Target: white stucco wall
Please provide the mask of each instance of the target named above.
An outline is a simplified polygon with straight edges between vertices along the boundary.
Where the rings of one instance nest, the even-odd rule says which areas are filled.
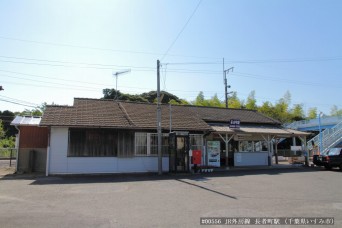
[[[256,166],[261,165],[259,166],[264,166],[268,165],[268,152],[235,152],[234,155],[234,166]]]
[[[158,172],[158,157],[138,157],[128,158],[106,157],[67,157],[68,143],[68,128],[51,128],[50,141],[50,150],[48,174],[74,174],[97,173],[121,173],[144,172]],[[169,171],[169,157],[163,157],[163,171]]]

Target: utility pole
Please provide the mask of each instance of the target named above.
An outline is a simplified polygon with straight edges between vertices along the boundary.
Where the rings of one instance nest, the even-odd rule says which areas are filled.
[[[116,78],[116,94],[114,98],[114,100],[117,100],[118,96],[117,86],[118,82],[118,75],[127,73],[131,71],[130,69],[128,70],[127,70],[119,72],[114,73],[113,76],[117,77]]]
[[[228,108],[228,88],[230,88],[230,85],[227,85],[227,73],[229,73],[229,71],[233,71],[234,67],[228,68],[230,69],[225,70],[224,61],[224,57],[223,59],[223,77],[225,89],[225,100],[226,108]]]
[[[162,139],[161,122],[161,113],[160,94],[160,62],[161,61],[157,60],[157,124],[158,142],[158,174],[161,175],[162,175]]]

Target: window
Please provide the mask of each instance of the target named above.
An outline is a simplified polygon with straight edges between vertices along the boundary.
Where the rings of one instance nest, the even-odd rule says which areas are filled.
[[[156,133],[142,133],[138,132],[140,133],[135,133],[135,155],[142,156],[157,156],[158,154],[158,134]],[[162,134],[162,154],[164,155],[168,155],[168,134]]]
[[[263,141],[256,141],[255,144],[255,151],[259,152],[264,151],[268,151],[268,149],[267,142]]]
[[[113,130],[111,129],[69,129],[69,141],[68,156],[73,157],[129,157],[133,156],[134,152],[134,134],[133,132]]]
[[[158,134],[156,133],[137,132],[136,134],[135,132],[135,155],[140,156],[157,156],[158,154]],[[193,134],[194,135],[190,135],[190,141],[191,149],[194,150],[203,150],[203,135],[199,135]],[[169,154],[169,135],[168,133],[164,133],[163,135],[162,133],[162,153],[164,156]]]
[[[268,151],[268,149],[267,142],[263,141],[239,141],[239,151],[242,152],[257,152]]]
[[[197,134],[190,134],[190,140],[191,150],[199,150],[203,151],[203,135]]]

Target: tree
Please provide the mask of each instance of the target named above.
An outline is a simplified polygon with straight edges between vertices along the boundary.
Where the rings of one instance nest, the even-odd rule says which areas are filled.
[[[275,114],[275,110],[272,104],[268,101],[265,102],[263,102],[262,107],[261,105],[258,109],[258,111],[261,113],[267,116],[271,117],[275,119],[277,119],[277,115]]]
[[[283,123],[288,122],[292,122],[291,117],[289,113],[289,107],[291,100],[291,95],[288,90],[284,95],[283,98],[279,99],[277,103],[276,103],[274,107],[275,111],[276,119],[277,119]]]
[[[316,119],[317,117],[317,108],[315,107],[313,108],[309,108],[308,113],[308,119]]]
[[[15,144],[15,137],[6,137],[6,132],[4,128],[2,120],[0,120],[0,148],[14,148]]]
[[[335,104],[331,109],[331,113],[330,111],[331,116],[342,116],[342,109],[338,109],[338,108]]]
[[[247,105],[245,105],[247,109],[257,110],[257,104],[256,104],[257,102],[255,96],[255,91],[253,91],[255,90],[251,91],[247,99],[246,104]]]
[[[16,132],[17,134],[17,129],[13,126],[9,124],[12,122],[15,117],[15,113],[12,112],[8,110],[6,110],[2,112],[0,110],[0,119],[1,121],[2,119],[3,129],[5,133],[5,137],[15,136]]]
[[[152,91],[145,93],[133,95],[124,93],[122,93],[118,90],[117,92],[115,89],[111,89],[105,88],[107,89],[103,89],[103,99],[112,99],[117,98],[117,100],[124,101],[142,102],[147,103],[156,103],[157,97],[157,93],[156,91]],[[166,104],[170,102],[171,100],[175,100],[171,102],[174,102],[181,103],[181,100],[176,96],[172,94],[165,91],[161,91],[161,103]]]
[[[208,100],[208,106],[213,107],[223,107],[225,106],[222,101],[220,101],[216,93],[212,98]]]
[[[303,108],[303,104],[295,104],[293,108],[290,113],[291,115],[291,120],[293,121],[297,121],[304,120],[305,118],[304,110]]]
[[[244,104],[243,105],[243,101],[242,101],[237,97],[237,93],[235,92],[234,91],[230,97],[229,96],[228,102],[228,106],[229,108],[238,109],[243,108]]]
[[[194,102],[192,102],[194,106],[195,105],[200,106],[204,106],[205,100],[204,95],[202,91],[200,91],[196,98]]]
[[[105,88],[107,89],[103,89],[103,99],[113,99],[117,98],[118,100],[125,101],[147,102],[149,102],[148,100],[144,98],[140,95],[134,95],[121,93],[119,90],[117,92],[115,89],[111,89]]]
[[[0,139],[3,139],[5,136],[5,129],[4,131],[2,120],[0,120]]]
[[[172,100],[176,101],[178,103],[182,102],[181,101],[176,95],[169,93],[165,91],[161,91],[160,93],[161,99],[161,103],[166,104],[167,104]],[[151,103],[155,103],[154,102],[157,98],[157,91],[151,91],[147,93],[142,93],[140,96],[144,99]]]

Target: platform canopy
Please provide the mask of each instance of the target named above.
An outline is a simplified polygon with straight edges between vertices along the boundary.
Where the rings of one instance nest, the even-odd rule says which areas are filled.
[[[274,136],[278,138],[287,138],[301,136],[306,136],[311,134],[309,133],[303,132],[291,129],[279,128],[281,127],[273,126],[254,126],[250,125],[242,126],[238,129],[233,129],[228,126],[222,125],[218,126],[211,126],[214,132],[216,133],[234,135],[248,136],[259,135],[270,135]]]
[[[14,120],[11,123],[11,125],[18,126],[37,126],[39,125],[41,121],[41,117],[31,116],[16,116]]]

